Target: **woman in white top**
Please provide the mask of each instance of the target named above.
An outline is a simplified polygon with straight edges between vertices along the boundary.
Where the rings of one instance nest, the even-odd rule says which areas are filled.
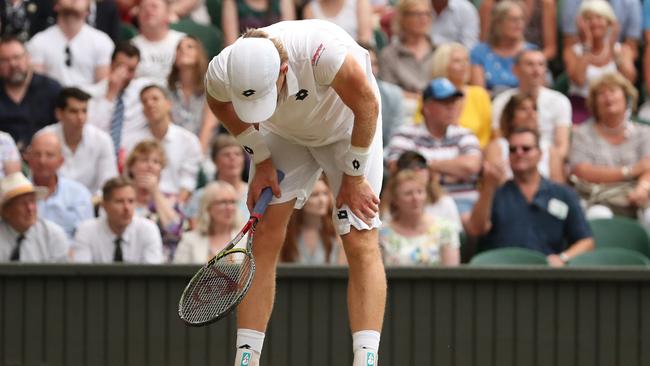
[[[605,0],[582,1],[577,18],[577,24],[581,41],[564,51],[564,61],[570,82],[569,94],[573,109],[573,123],[582,123],[590,116],[585,101],[588,94],[590,83],[598,79],[604,75],[619,72],[632,82],[636,80],[636,70],[634,65],[633,52],[627,45],[617,42],[619,25],[611,5]]]
[[[371,43],[372,37],[371,8],[369,0],[312,0],[306,4],[303,10],[303,19],[313,19],[311,18],[326,20],[334,23],[341,27],[359,42],[369,44]]]
[[[236,235],[240,225],[237,205],[238,195],[232,185],[223,181],[215,181],[206,186],[201,201],[197,229],[184,233],[173,258],[173,263],[204,263],[222,250],[229,241]]]

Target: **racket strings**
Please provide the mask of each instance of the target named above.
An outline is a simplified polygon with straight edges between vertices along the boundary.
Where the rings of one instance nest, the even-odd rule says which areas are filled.
[[[205,268],[189,290],[181,309],[181,315],[187,322],[199,324],[213,319],[226,311],[241,300],[241,297],[250,284],[250,279],[252,272],[252,262],[249,256],[240,252],[224,256],[211,265]]]

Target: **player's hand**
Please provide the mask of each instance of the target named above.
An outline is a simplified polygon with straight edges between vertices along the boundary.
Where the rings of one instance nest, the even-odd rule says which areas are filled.
[[[271,187],[274,196],[278,198],[281,196],[281,192],[277,177],[277,171],[271,159],[270,158],[258,163],[255,167],[255,173],[249,186],[247,201],[247,205],[250,213],[252,213],[256,202],[260,195],[262,190],[267,187]]]
[[[351,176],[343,174],[341,185],[336,201],[336,207],[340,208],[346,203],[354,215],[363,220],[366,224],[371,225],[373,220],[378,213],[379,209],[379,199],[373,191],[366,179],[362,176]]]

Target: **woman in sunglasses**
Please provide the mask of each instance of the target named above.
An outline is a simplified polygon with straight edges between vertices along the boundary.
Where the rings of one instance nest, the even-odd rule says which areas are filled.
[[[536,101],[534,97],[524,94],[514,94],[506,105],[501,115],[500,124],[500,137],[491,141],[486,148],[485,153],[485,160],[493,164],[499,165],[503,167],[505,171],[503,179],[504,181],[512,177],[512,172],[509,165],[509,156],[510,152],[508,141],[511,132],[518,128],[526,128],[538,130],[538,119]],[[557,153],[554,147],[543,143],[540,145],[541,157],[538,167],[540,174],[544,177],[559,183],[564,183],[563,165],[561,154]]]

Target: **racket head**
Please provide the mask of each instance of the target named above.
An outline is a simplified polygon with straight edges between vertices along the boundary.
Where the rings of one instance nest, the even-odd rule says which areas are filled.
[[[253,280],[255,269],[255,262],[251,252],[241,248],[233,248],[220,254],[212,259],[195,274],[184,290],[179,302],[178,314],[181,319],[190,326],[203,326],[214,322],[223,318],[233,311],[245,296]]]

